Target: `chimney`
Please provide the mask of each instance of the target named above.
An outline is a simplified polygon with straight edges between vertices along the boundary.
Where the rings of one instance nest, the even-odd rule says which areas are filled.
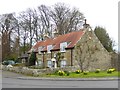
[[[48,35],[49,34],[44,34],[43,37],[44,35],[44,40],[46,40],[50,38]]]
[[[83,25],[84,30],[85,29],[89,29],[89,27],[90,25],[86,23],[87,20],[85,18],[85,23]]]
[[[58,30],[56,28],[54,32],[53,31],[53,35],[54,39],[56,37],[58,37],[59,33],[58,35]]]

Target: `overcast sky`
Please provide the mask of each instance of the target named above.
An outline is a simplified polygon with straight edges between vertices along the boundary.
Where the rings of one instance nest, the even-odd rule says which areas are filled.
[[[86,18],[87,19],[87,23],[89,23],[94,30],[95,26],[100,26],[104,27],[107,31],[110,37],[114,40],[115,40],[116,44],[118,44],[118,1],[120,0],[0,0],[0,14],[2,14],[14,12],[18,13],[22,11],[24,11],[28,8],[36,8],[42,4],[49,6],[53,5],[58,2],[62,2],[70,6],[70,7],[74,7],[79,8],[80,12],[82,12]],[[114,47],[117,48],[117,47],[118,46]]]

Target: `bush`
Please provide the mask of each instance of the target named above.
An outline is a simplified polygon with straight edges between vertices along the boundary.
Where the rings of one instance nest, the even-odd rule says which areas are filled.
[[[29,66],[31,66],[35,65],[36,58],[36,54],[33,52],[32,51],[29,61]]]
[[[88,71],[84,71],[83,74],[86,75],[90,72]]]
[[[23,63],[15,63],[17,64],[14,65],[12,66],[23,67],[26,65]]]
[[[70,74],[70,72],[68,71],[64,71],[67,76],[71,75]]]
[[[34,69],[42,69],[44,67],[40,66],[32,65],[34,66],[29,66],[29,68]]]
[[[56,70],[52,73],[56,75],[57,75],[59,70]]]
[[[61,76],[65,75],[65,72],[61,70],[60,71],[59,69],[58,74]]]
[[[108,69],[107,72],[107,73],[111,73],[115,71],[115,68],[110,68],[112,69]]]
[[[80,70],[76,70],[75,72],[76,74],[80,74],[82,72]]]
[[[100,69],[96,69],[95,73],[99,73],[100,71]]]

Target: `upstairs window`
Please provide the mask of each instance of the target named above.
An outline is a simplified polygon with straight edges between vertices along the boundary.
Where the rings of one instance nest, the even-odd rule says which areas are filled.
[[[44,48],[44,46],[40,46],[39,48],[38,46],[38,53],[41,54],[41,52]]]
[[[47,48],[47,52],[50,53],[52,52],[50,50],[54,49],[53,48],[53,46],[52,45],[48,45]]]
[[[65,48],[67,47],[67,42],[62,42],[64,43],[60,43],[60,51],[62,52],[66,52]]]

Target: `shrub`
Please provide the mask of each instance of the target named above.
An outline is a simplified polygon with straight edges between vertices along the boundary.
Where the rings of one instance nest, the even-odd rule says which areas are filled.
[[[29,68],[34,69],[42,69],[44,67],[40,66],[32,65],[34,66],[29,66]]]
[[[109,69],[108,68],[107,73],[111,73],[113,72]]]
[[[64,71],[67,76],[71,75],[70,74],[70,72],[68,71]]]
[[[80,70],[76,70],[75,72],[76,74],[80,74],[82,72]]]
[[[17,64],[14,65],[12,66],[23,67],[26,65],[23,63],[15,63]]]
[[[115,71],[115,68],[110,68],[112,69],[108,69],[107,72],[107,73],[111,73]]]
[[[114,72],[115,70],[115,68],[111,68],[111,71]]]
[[[56,70],[52,73],[56,75],[57,75],[59,70]]]
[[[100,71],[100,69],[96,69],[95,73],[99,73]]]
[[[88,71],[84,71],[83,74],[86,75],[90,72]]]
[[[60,71],[59,69],[58,74],[61,76],[65,75],[65,72],[61,70]]]

